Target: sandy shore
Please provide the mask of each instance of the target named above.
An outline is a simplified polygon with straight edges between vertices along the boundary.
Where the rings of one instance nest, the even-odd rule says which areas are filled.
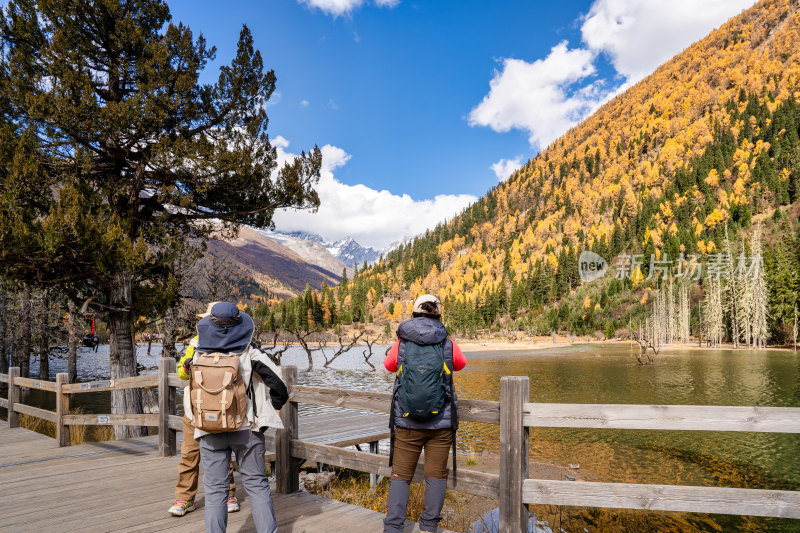
[[[460,339],[456,337],[455,339],[462,351],[533,351],[555,349],[576,345],[598,346],[620,346],[629,347],[632,343],[628,340],[595,340],[591,341],[577,340],[573,342],[563,339],[559,339],[554,343],[551,338],[528,339],[511,342],[487,339],[483,340],[467,339]],[[736,350],[732,344],[724,344],[714,348],[698,346],[696,342],[685,344],[672,344],[663,346],[659,354],[678,351],[697,350]],[[794,351],[790,347],[766,347],[766,351]],[[750,350],[744,346],[740,346],[738,350]],[[633,347],[638,350],[638,346],[634,341]]]

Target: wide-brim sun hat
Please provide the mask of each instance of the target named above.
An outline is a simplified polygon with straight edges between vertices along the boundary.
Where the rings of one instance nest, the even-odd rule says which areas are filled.
[[[203,313],[199,313],[195,316],[200,319],[204,318],[211,315],[212,309],[212,307],[221,302],[215,301],[209,303],[205,312]]]
[[[250,344],[254,331],[254,324],[252,318],[246,313],[240,311],[236,305],[228,302],[219,302],[211,307],[211,314],[203,318],[197,325],[198,339],[197,351],[208,353],[220,352],[225,353],[243,353]]]
[[[440,315],[441,315],[441,304],[438,298],[430,294],[425,294],[418,297],[415,301],[413,307],[413,313],[431,314],[429,311],[427,311],[420,306],[425,303],[430,303],[435,304],[436,312],[432,314]]]

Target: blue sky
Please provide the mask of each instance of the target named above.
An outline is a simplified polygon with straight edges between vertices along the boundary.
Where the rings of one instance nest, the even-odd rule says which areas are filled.
[[[279,84],[269,107],[270,133],[284,159],[318,143],[325,157],[320,193],[323,204],[317,214],[290,212],[276,214],[277,229],[314,231],[331,240],[351,235],[364,244],[381,247],[405,236],[415,235],[449,217],[479,197],[616,92],[647,75],[661,63],[754,2],[750,0],[615,0],[541,2],[530,1],[282,0],[221,2],[170,0],[174,20],[184,22],[218,48],[218,63],[229,62],[243,22],[249,26],[267,67],[275,70]],[[216,78],[216,67],[211,67],[206,81]]]

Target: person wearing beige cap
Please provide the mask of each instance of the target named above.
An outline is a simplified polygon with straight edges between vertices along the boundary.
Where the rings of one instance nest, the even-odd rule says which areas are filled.
[[[397,373],[393,392],[390,425],[391,432],[390,463],[392,473],[387,501],[387,515],[384,521],[383,533],[403,533],[407,511],[410,483],[415,471],[420,454],[424,449],[425,457],[424,469],[425,483],[424,509],[419,518],[420,532],[432,532],[437,530],[445,497],[448,457],[451,447],[455,450],[455,434],[458,427],[458,408],[452,373],[465,367],[466,359],[457,344],[448,338],[446,329],[441,321],[442,310],[440,301],[434,295],[424,294],[414,301],[412,318],[400,324],[397,331],[398,340],[390,349],[384,360],[385,369]],[[453,453],[453,475],[455,476],[455,453]]]
[[[172,516],[182,516],[196,509],[195,497],[198,487],[200,460],[199,444],[194,435],[194,428],[189,418],[184,415],[183,420],[183,440],[181,446],[181,457],[178,467],[178,480],[175,491],[175,501],[168,511]],[[190,380],[189,368],[197,346],[199,338],[196,334],[191,340],[178,364],[178,375],[183,380]],[[233,465],[230,469],[230,484],[227,502],[228,512],[235,512],[240,510],[240,505],[235,495],[236,487],[233,474]],[[211,315],[211,308],[219,302],[211,302],[204,313],[200,313],[196,315],[199,320]]]

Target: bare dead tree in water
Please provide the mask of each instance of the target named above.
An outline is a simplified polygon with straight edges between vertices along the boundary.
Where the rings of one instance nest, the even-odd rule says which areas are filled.
[[[278,348],[278,341],[281,332],[277,331],[273,331],[272,346],[265,350],[265,346],[261,344],[260,348],[276,365],[280,365],[283,354],[292,346],[288,342],[284,342],[282,347]]]
[[[316,325],[309,325],[308,329],[298,325],[288,331],[298,340],[300,345],[306,353],[308,362],[307,372],[313,370],[313,361],[312,352],[321,350],[322,348],[318,343],[318,347],[312,347],[310,342],[314,342],[309,338],[317,334],[322,330]]]
[[[366,364],[374,371],[376,369],[370,360],[373,355],[373,347],[376,342],[380,339],[380,335],[379,335],[371,339],[368,334],[364,341],[367,347],[362,353]]]
[[[645,321],[644,329],[640,323],[639,331],[633,333],[633,338],[639,346],[639,353],[637,356],[637,361],[639,365],[652,365],[662,346],[655,340],[656,336],[653,330],[652,322],[648,317]],[[648,350],[652,350],[652,355],[648,354]]]
[[[320,343],[320,349],[325,359],[324,367],[327,368],[335,359],[352,349],[366,332],[364,331],[360,331],[353,336],[349,343],[345,344],[345,336],[341,333],[338,334],[338,342],[339,346],[330,357],[325,353],[324,349],[328,343],[324,338]]]

